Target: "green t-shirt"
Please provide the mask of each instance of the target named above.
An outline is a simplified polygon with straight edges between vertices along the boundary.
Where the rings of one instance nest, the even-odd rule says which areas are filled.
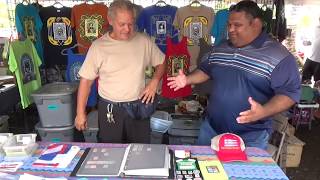
[[[35,91],[41,87],[41,80],[39,70],[39,66],[41,65],[41,61],[33,44],[29,39],[22,41],[17,40],[11,43],[10,47],[9,62],[8,60],[9,70],[15,74],[16,78],[19,89],[20,96],[23,109],[27,108],[33,101],[31,95]]]

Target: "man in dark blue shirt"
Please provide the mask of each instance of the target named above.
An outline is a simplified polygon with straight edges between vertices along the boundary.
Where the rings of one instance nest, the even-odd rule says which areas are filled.
[[[201,127],[198,142],[199,145],[210,145],[211,138],[218,134],[229,132],[237,134],[241,136],[247,146],[256,147],[266,149],[269,136],[272,131],[272,121],[271,116],[288,109],[296,102],[298,102],[300,97],[300,77],[295,59],[291,53],[283,46],[278,42],[270,38],[263,30],[263,24],[260,9],[255,2],[249,1],[241,1],[230,9],[230,15],[228,21],[228,30],[229,40],[213,48],[212,52],[207,55],[205,60],[201,63],[199,68],[187,76],[180,72],[178,76],[169,78],[169,86],[177,90],[189,84],[195,84],[204,82],[209,79],[213,80],[209,102],[206,117]]]

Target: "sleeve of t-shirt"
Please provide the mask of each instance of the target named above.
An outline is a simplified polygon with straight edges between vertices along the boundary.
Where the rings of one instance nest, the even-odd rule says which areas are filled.
[[[101,60],[99,57],[99,53],[97,53],[97,49],[98,47],[93,43],[90,47],[86,55],[85,61],[84,62],[81,67],[79,71],[79,75],[84,78],[89,80],[93,80],[97,78],[98,76],[99,67],[100,67],[99,59]]]
[[[211,77],[210,74],[211,74],[210,71],[209,62],[208,58],[211,52],[208,52],[202,56],[200,62],[199,68],[198,69],[202,71],[207,74],[207,75]]]
[[[279,94],[288,96],[290,98],[296,102],[299,102],[300,98],[301,91],[300,82],[300,73],[299,75],[297,64],[295,59],[293,55],[289,55],[278,64],[272,72],[271,77],[271,88],[274,90],[275,94]]]
[[[35,63],[37,67],[40,67],[42,63],[41,59],[40,58],[34,45],[30,40],[30,43],[32,47],[32,52],[34,60]]]
[[[145,17],[144,19],[145,10],[142,10],[139,15],[136,22],[137,27],[139,32],[143,32],[145,28]]]
[[[23,32],[23,28],[22,23],[19,16],[20,9],[19,11],[20,7],[19,9],[19,3],[16,7],[15,16],[15,23],[17,31],[17,32],[22,33]]]
[[[179,8],[176,12],[175,17],[173,22],[173,26],[179,31],[180,31],[179,20],[180,19],[179,14]]]
[[[211,35],[216,38],[218,35],[218,17],[219,13],[218,15],[219,12],[217,12],[217,13],[214,20],[211,30]]]
[[[32,7],[34,13],[35,11],[34,17],[35,15],[36,26],[35,24],[36,27],[35,28],[40,32],[42,28],[43,24],[39,14],[38,12],[37,14],[38,10],[33,6]]]
[[[105,16],[103,16],[107,18],[104,18],[104,21],[105,21],[104,26],[104,30],[108,30],[107,29],[109,25],[109,23],[107,17],[108,11],[108,7],[105,5],[103,5],[104,10],[105,14]]]
[[[76,14],[75,16],[76,12],[77,5],[73,7],[71,11],[71,27],[74,28],[75,28],[76,24]]]
[[[165,59],[165,56],[155,43],[153,42],[152,41],[148,36],[147,39],[148,37],[148,41],[150,49],[150,56],[148,57],[151,57],[151,65],[154,67],[158,65],[163,63]]]
[[[12,45],[10,45],[9,56],[8,64],[9,68],[9,69],[11,72],[15,72],[17,68],[16,58],[13,50]]]
[[[210,38],[212,31],[211,33],[212,29],[212,25],[214,22],[215,18],[215,14],[213,8],[210,8],[210,17],[209,22],[210,20],[209,25],[208,29],[209,27],[208,33]]]

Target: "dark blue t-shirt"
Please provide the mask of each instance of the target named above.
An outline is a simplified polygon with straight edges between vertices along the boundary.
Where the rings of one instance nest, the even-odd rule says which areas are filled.
[[[269,117],[255,122],[243,124],[237,123],[236,119],[239,115],[239,113],[251,109],[247,98],[251,97],[256,101],[262,105],[268,102],[274,95],[279,94],[286,95],[298,103],[300,96],[300,77],[295,59],[292,54],[288,52],[286,48],[279,43],[271,39],[264,33],[263,33],[249,45],[243,48],[235,48],[228,42],[223,43],[215,48],[209,55],[206,61],[202,62],[199,69],[208,74],[213,81],[213,84],[209,101],[208,110],[209,121],[212,127],[219,133],[230,132],[238,134],[255,130],[268,130],[270,133],[272,120]]]
[[[137,24],[139,32],[140,31],[144,31],[150,36],[155,38],[155,42],[163,53],[166,53],[166,37],[168,36],[172,38],[175,43],[178,41],[178,33],[176,29],[174,28],[173,23],[177,9],[178,8],[173,6],[167,5],[162,7],[160,6],[153,5],[145,8],[142,10],[137,20]]]
[[[74,54],[70,48],[67,50],[68,58],[68,63],[66,73],[66,81],[69,82],[78,82],[80,81],[80,77],[78,73],[85,59],[86,55],[78,54]],[[94,82],[91,88],[91,90],[88,98],[87,105],[88,107],[92,107],[96,105],[97,103],[97,87],[96,82]]]

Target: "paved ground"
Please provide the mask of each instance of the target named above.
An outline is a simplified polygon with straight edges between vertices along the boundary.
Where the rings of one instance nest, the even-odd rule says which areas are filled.
[[[287,168],[287,174],[290,180],[319,180],[320,178],[320,142],[319,138],[320,132],[320,120],[315,120],[313,122],[311,131],[309,131],[307,126],[303,127],[303,126],[298,129],[295,134],[295,136],[306,143],[306,144],[303,149],[302,157],[300,165],[298,168]]]

